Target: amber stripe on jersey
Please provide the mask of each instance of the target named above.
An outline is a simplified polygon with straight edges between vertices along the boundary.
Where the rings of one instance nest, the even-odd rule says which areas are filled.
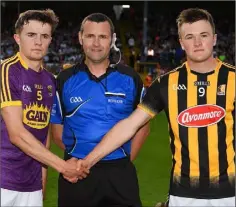
[[[170,123],[169,123],[174,133],[175,138],[174,139],[175,152],[173,156],[174,162],[175,160],[175,165],[173,166],[174,170],[173,171],[174,175],[174,179],[180,179],[181,175],[181,170],[182,162],[181,153],[182,147],[179,135],[179,128],[176,118],[178,115],[178,103],[177,90],[173,90],[175,89],[173,87],[177,86],[179,77],[179,72],[177,71],[173,73],[171,73],[169,74],[168,83],[168,101],[170,120],[169,118]]]
[[[208,152],[209,156],[208,157],[210,165],[209,166],[209,173],[210,185],[218,185],[219,179],[219,161],[218,156],[219,158],[218,145],[218,126],[219,125],[216,124],[208,126],[207,132],[208,142]],[[207,81],[209,81],[210,85],[207,90],[207,103],[215,105],[216,104],[217,84],[217,79],[219,71],[219,67],[222,65],[220,65],[215,69],[215,73],[212,75],[208,75]]]
[[[11,101],[11,94],[9,84],[9,68],[10,66],[20,60],[18,58],[17,56],[13,56],[15,57],[11,58],[5,62],[4,61],[1,67],[2,73],[1,72],[2,76],[2,83],[1,87],[3,92],[3,102]]]
[[[235,153],[234,148],[235,142],[234,144],[235,139],[234,135],[235,129],[234,130],[235,125],[234,121],[233,121],[235,117],[232,117],[236,115],[235,114],[228,112],[231,111],[234,109],[234,105],[235,99],[230,99],[231,95],[231,94],[235,94],[235,70],[230,70],[228,76],[228,82],[226,92],[226,101],[227,99],[226,106],[226,114],[225,118],[226,132],[227,132],[226,137],[226,141],[227,151],[226,151],[228,167],[227,171],[230,183],[231,182],[235,179],[235,162],[234,157]]]
[[[218,126],[218,139],[219,159],[219,171],[222,172],[227,172],[227,166],[228,168],[226,149],[227,149],[226,140],[227,139],[226,134],[226,129],[225,118],[224,118],[217,124]],[[224,89],[220,91],[225,93],[221,94],[220,95],[219,90],[216,100],[216,104],[221,107],[225,109],[226,107],[226,99],[225,88],[227,88],[228,82],[228,72],[229,74],[228,68],[227,68],[223,66],[222,67],[219,72],[218,78],[218,82],[217,84],[218,88],[222,88]],[[223,178],[222,175],[219,179],[219,184],[221,184],[221,182],[225,182],[226,177]]]

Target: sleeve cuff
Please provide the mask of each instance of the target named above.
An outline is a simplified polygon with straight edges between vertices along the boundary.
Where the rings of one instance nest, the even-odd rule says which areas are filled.
[[[138,104],[138,106],[137,107],[144,111],[148,114],[149,114],[152,118],[157,114],[155,113],[148,108],[144,105],[142,104]]]
[[[20,101],[10,101],[8,102],[2,102],[1,104],[1,108],[3,108],[9,106],[22,106],[22,102]]]

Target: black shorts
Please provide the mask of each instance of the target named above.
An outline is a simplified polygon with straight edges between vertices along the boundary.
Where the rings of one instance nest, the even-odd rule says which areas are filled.
[[[141,201],[139,195],[139,189],[137,176],[135,167],[128,157],[122,159],[107,161],[101,161],[91,168],[88,177],[74,184],[71,183],[64,179],[61,173],[59,177],[58,188],[58,207],[63,207],[69,206],[84,207],[141,207]]]

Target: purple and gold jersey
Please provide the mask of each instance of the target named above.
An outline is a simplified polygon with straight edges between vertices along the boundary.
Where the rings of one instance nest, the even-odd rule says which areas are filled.
[[[46,141],[51,110],[53,102],[53,97],[55,94],[55,81],[53,75],[44,69],[42,68],[39,73],[31,69],[25,64],[18,53],[18,54],[2,62],[1,67],[1,95],[0,93],[1,101],[1,109],[8,106],[22,106],[23,112],[23,120],[24,127],[36,137],[42,143],[46,144]],[[42,189],[42,166],[39,162],[27,155],[14,145],[10,141],[6,126],[4,121],[1,116],[1,188],[23,192],[27,191],[28,192],[34,191]]]

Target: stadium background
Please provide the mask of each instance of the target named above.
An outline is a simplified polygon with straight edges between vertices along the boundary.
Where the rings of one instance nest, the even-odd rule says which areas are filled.
[[[50,1],[46,2],[20,1],[16,2],[10,1],[1,1],[1,48],[0,59],[2,60],[14,54],[18,48],[12,37],[14,33],[14,25],[19,13],[29,9],[41,9],[52,8],[59,17],[60,21],[59,27],[53,36],[53,40],[48,53],[44,60],[45,65],[50,71],[56,75],[64,67],[68,64],[74,64],[81,56],[82,52],[77,39],[77,35],[82,19],[89,14],[95,12],[100,12],[106,14],[113,20],[118,38],[117,45],[122,50],[122,62],[135,68],[140,74],[146,85],[158,74],[161,74],[175,67],[185,60],[184,54],[178,42],[177,30],[175,20],[180,11],[187,8],[196,7],[207,9],[213,16],[215,21],[218,38],[217,45],[214,50],[214,55],[219,58],[231,64],[235,65],[235,1],[203,1],[191,2],[153,1],[149,2],[145,5],[143,1],[134,2],[124,1],[114,2],[104,1],[105,2],[81,1]],[[138,157],[134,162],[136,166],[139,179],[141,198],[144,206],[153,206],[159,201],[165,201],[167,196],[171,163],[171,158],[169,146],[168,129],[167,122],[164,113],[162,113],[151,121],[151,132]],[[56,206],[57,192],[57,183],[58,173],[51,169],[49,170],[46,199],[44,203],[44,207],[49,207]],[[121,4],[130,5],[130,9],[123,9],[121,16],[118,20],[113,9],[113,5],[123,5]],[[51,150],[62,157],[62,152],[52,142]],[[144,21],[145,7],[147,15],[147,23],[144,27]],[[113,58],[118,58],[116,53]],[[145,34],[145,26],[148,30]]]

